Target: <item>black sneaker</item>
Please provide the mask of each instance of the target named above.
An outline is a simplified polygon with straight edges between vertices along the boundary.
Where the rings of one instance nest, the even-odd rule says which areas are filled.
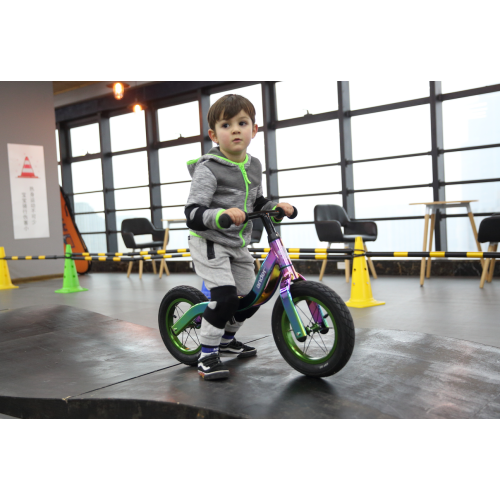
[[[235,356],[238,358],[243,358],[250,357],[256,355],[257,351],[255,347],[248,346],[237,340],[235,338],[228,344],[226,346],[220,345],[219,350],[220,354],[226,356]]]
[[[198,360],[198,372],[200,376],[207,380],[221,379],[229,377],[229,370],[225,369],[219,358],[219,354],[216,352]]]

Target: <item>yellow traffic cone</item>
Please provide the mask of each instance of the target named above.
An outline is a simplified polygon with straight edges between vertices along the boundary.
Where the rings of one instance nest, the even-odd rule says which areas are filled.
[[[381,305],[385,305],[385,302],[378,301],[373,298],[365,255],[361,257],[354,257],[352,267],[352,278],[351,295],[350,299],[346,304],[348,307],[363,308]],[[364,253],[364,245],[361,237],[356,237],[355,242],[354,256]]]
[[[8,268],[7,261],[3,259],[0,259],[0,290],[9,289],[15,289],[19,287],[12,284]],[[4,247],[0,247],[0,258],[5,256],[5,252]]]

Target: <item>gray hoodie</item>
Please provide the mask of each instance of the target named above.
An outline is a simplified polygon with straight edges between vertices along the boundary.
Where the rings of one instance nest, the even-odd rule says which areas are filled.
[[[232,162],[225,157],[218,147],[214,147],[199,159],[188,162],[188,169],[192,179],[191,190],[185,208],[187,226],[191,229],[190,234],[230,247],[243,247],[250,243],[252,228],[251,221],[239,226],[232,225],[229,229],[222,228],[218,223],[218,219],[223,211],[233,207],[237,207],[246,212],[272,209],[276,203],[264,198],[261,184],[262,178],[262,166],[258,159],[247,155],[245,161],[241,163]]]

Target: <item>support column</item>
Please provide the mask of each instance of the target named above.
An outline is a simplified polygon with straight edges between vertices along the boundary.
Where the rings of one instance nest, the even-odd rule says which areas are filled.
[[[353,176],[351,126],[349,88],[349,82],[345,81],[337,82],[338,88],[339,122],[341,163],[342,187],[342,194],[343,206],[350,218],[355,219],[355,214],[354,193],[352,192],[354,188]]]
[[[99,114],[100,140],[102,159],[103,192],[104,198],[106,231],[107,249],[108,252],[118,252],[118,238],[117,233],[115,205],[113,176],[111,150],[109,117]]]
[[[208,153],[212,147],[212,142],[208,134],[209,126],[207,119],[208,112],[210,107],[210,97],[208,94],[204,94],[202,90],[198,90],[198,94],[200,115],[200,132],[202,139],[202,154]]]
[[[276,144],[276,131],[274,124],[277,119],[277,113],[275,89],[275,82],[262,82],[262,93],[263,115],[265,148],[266,170],[267,193],[264,193],[264,196],[275,201],[279,201],[278,174]]]
[[[157,110],[153,108],[149,107],[145,109],[146,129],[147,152],[148,158],[149,184],[151,212],[151,216],[152,224],[158,228],[162,228],[162,208],[159,161],[159,153],[156,144],[158,142],[157,123]]]
[[[59,143],[61,163],[62,186],[64,191],[68,196],[71,210],[74,214],[73,184],[72,180],[71,161],[70,163],[71,153],[71,145],[70,134],[65,124],[58,124],[59,138]]]
[[[445,201],[445,188],[443,184],[445,180],[444,165],[444,156],[441,151],[444,149],[443,142],[443,129],[442,102],[439,96],[442,94],[440,81],[430,81],[430,104],[431,126],[432,164],[432,169],[433,179],[432,183],[433,189],[433,201]],[[436,251],[447,251],[447,236],[446,219],[441,216],[440,209],[436,215],[435,228],[435,247]]]

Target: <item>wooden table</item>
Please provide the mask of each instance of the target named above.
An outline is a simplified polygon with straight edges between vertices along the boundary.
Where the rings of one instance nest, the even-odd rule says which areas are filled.
[[[169,231],[170,227],[169,227],[171,222],[178,223],[182,222],[186,222],[186,219],[161,219],[162,222],[167,222],[167,226],[165,229],[164,242],[163,246],[163,250],[166,250],[169,238]],[[163,271],[165,268],[166,275],[169,276],[169,272],[165,259],[160,260],[160,264],[159,279],[163,278],[162,277]]]
[[[429,215],[430,213],[431,222],[428,251],[432,252],[433,235],[435,227],[435,215],[438,209],[454,208],[461,207],[466,208],[479,253],[483,251],[478,240],[478,235],[472,211],[471,212],[470,203],[478,201],[479,200],[464,200],[462,201],[444,201],[415,203],[410,203],[410,205],[426,205],[424,232],[423,251],[426,252],[428,232]],[[431,266],[431,258],[428,256],[427,267],[427,273],[425,273],[425,256],[421,262],[420,285],[423,286],[425,277],[430,278]],[[481,265],[484,265],[484,261],[481,257]]]

